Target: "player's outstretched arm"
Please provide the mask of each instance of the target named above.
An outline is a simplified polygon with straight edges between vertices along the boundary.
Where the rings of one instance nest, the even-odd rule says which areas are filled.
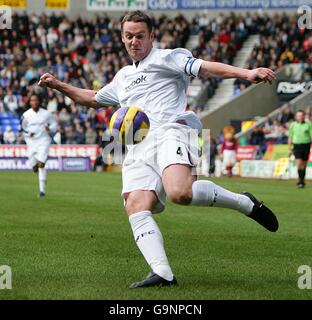
[[[99,108],[100,105],[95,99],[96,90],[91,90],[78,88],[63,82],[57,79],[52,75],[48,73],[44,73],[40,78],[38,85],[42,87],[48,87],[59,91],[73,100],[77,103],[84,106],[95,108]]]
[[[253,83],[265,82],[269,82],[271,84],[273,80],[276,80],[276,75],[271,69],[267,68],[258,68],[250,70],[242,68],[235,67],[227,64],[216,62],[203,61],[200,68],[199,75],[205,77],[213,76],[217,76],[223,78],[238,78],[247,80]]]

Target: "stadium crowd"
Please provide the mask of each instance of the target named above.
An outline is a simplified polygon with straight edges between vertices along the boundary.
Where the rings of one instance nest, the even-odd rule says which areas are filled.
[[[53,113],[58,123],[62,138],[62,143],[73,144],[90,144],[99,143],[101,137],[108,124],[112,109],[108,107],[95,111],[78,105],[58,93],[48,89],[42,89],[37,86],[38,79],[43,73],[48,72],[55,74],[59,79],[81,88],[92,88],[97,90],[111,81],[117,71],[124,66],[130,63],[120,37],[119,21],[111,19],[105,15],[96,16],[91,21],[81,18],[70,20],[63,14],[48,16],[44,14],[40,16],[21,14],[13,14],[12,30],[5,30],[0,33],[0,63],[3,67],[0,71],[0,112],[9,112],[20,117],[28,107],[28,101],[31,93],[39,93],[43,98],[42,105]],[[166,48],[184,47],[188,39],[190,31],[190,23],[181,15],[171,18],[163,15],[157,18],[153,18],[156,38],[159,47]],[[0,133],[1,143],[23,143],[23,137],[21,133],[16,133],[8,126],[4,132]]]
[[[298,28],[297,23],[298,17],[295,15],[286,15],[288,14],[275,15],[273,18],[265,14],[256,18],[257,23],[249,23],[253,18],[247,15],[246,19],[246,23],[251,26],[252,30],[251,32],[260,34],[260,44],[255,46],[247,62],[245,67],[250,69],[260,67],[268,67],[275,71],[280,68],[289,63],[301,63],[303,68],[303,75],[308,76],[311,80],[312,74],[312,32],[307,28]],[[249,82],[241,80],[236,80],[234,84],[233,95],[236,95],[250,85]],[[256,29],[253,28],[256,24]]]
[[[32,93],[39,93],[43,98],[42,105],[54,114],[59,126],[63,143],[72,144],[92,144],[100,142],[102,134],[106,129],[113,110],[110,106],[98,110],[88,109],[76,104],[62,95],[49,89],[37,87],[39,76],[46,72],[53,73],[61,80],[82,88],[92,88],[97,90],[111,81],[115,73],[122,67],[130,63],[120,38],[119,20],[113,20],[106,15],[96,16],[90,21],[80,17],[70,20],[63,14],[41,15],[13,14],[12,30],[3,30],[0,34],[0,65],[3,66],[0,71],[0,112],[8,112],[20,117],[28,107],[28,99]],[[210,18],[204,14],[196,15],[192,21],[188,21],[183,15],[179,14],[174,17],[161,16],[153,18],[156,37],[156,45],[161,48],[185,47],[191,34],[199,34],[199,45],[192,50],[194,56],[213,61],[218,61],[231,64],[237,52],[249,34],[261,33],[261,45],[254,50],[247,67],[267,66],[276,69],[286,63],[304,61],[312,63],[312,37],[308,37],[307,31],[296,29],[294,20],[285,15],[277,15],[273,19],[265,15],[237,15],[232,13],[227,16],[221,14],[215,18]],[[23,143],[23,135],[8,126],[4,132],[0,132],[0,143]],[[220,80],[214,77],[202,80],[208,82],[211,97]],[[236,81],[236,94],[250,84]],[[278,135],[281,130],[268,129],[267,135]],[[276,128],[276,124],[268,124],[268,128]]]

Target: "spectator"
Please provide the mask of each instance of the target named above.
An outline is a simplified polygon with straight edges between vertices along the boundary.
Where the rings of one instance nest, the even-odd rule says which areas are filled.
[[[49,90],[48,97],[47,109],[50,113],[54,114],[57,113],[58,109],[58,104],[56,96],[53,92],[52,89],[50,92]]]
[[[280,136],[280,132],[279,128],[280,124],[278,120],[273,120],[272,124],[267,126],[264,128],[265,138],[267,142],[275,143],[277,138]]]
[[[75,128],[75,139],[77,144],[84,144],[86,143],[86,139],[84,129],[80,124],[77,124]]]
[[[252,132],[251,134],[250,141],[249,140],[250,145],[261,145],[265,144],[265,138],[263,130],[261,127],[255,127]]]
[[[18,100],[16,96],[14,95],[13,94],[11,90],[8,90],[7,94],[5,95],[3,100],[4,106],[9,112],[14,113],[17,111],[18,107]]]
[[[210,150],[209,167],[209,176],[214,176],[215,172],[215,163],[216,157],[218,154],[218,146],[216,140],[217,139],[211,138],[210,145]]]
[[[257,159],[261,159],[263,156],[266,150],[266,143],[264,133],[262,128],[260,127],[255,127],[252,132],[251,134],[250,141],[249,140],[250,145],[255,145],[259,146],[256,157]]]
[[[63,107],[60,112],[58,116],[58,120],[60,124],[64,127],[65,127],[71,124],[72,123],[72,119],[71,115],[70,115],[65,107]]]
[[[65,144],[66,142],[66,134],[64,128],[59,124],[58,123],[57,130],[57,131],[60,135],[60,142],[61,144]]]
[[[294,59],[294,55],[292,51],[291,51],[288,46],[283,53],[282,53],[280,58],[283,64],[292,63]]]
[[[16,135],[16,144],[26,144],[23,133],[22,132],[18,132]]]
[[[66,138],[65,143],[68,144],[77,144],[76,139],[76,135],[74,129],[72,125],[69,125],[65,127],[65,136]]]
[[[16,141],[16,136],[11,127],[9,126],[7,126],[3,136],[4,144],[14,144]]]
[[[90,108],[89,110],[88,108],[87,121],[91,124],[89,125],[93,128],[97,128],[98,124],[98,119],[97,114],[95,109]]]
[[[86,125],[86,143],[89,144],[96,144],[97,140],[97,135],[95,129],[91,127],[90,121],[89,123],[87,120]]]
[[[286,123],[294,120],[294,115],[291,109],[287,104],[286,107],[282,108],[278,117],[277,116],[277,120],[283,125],[286,124]]]

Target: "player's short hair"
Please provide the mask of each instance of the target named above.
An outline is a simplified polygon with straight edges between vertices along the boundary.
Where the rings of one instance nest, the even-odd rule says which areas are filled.
[[[42,103],[42,99],[43,100],[41,95],[36,93],[32,93],[29,97],[29,100],[28,100],[30,104],[30,101],[33,96],[37,97],[37,100],[38,98],[40,105]]]
[[[153,28],[153,24],[151,19],[148,15],[143,12],[139,10],[135,10],[137,11],[132,11],[127,13],[123,18],[121,22],[121,31],[123,31],[123,26],[125,22],[131,22],[129,21],[136,22],[144,22],[147,26],[150,33],[152,32]]]
[[[303,113],[305,116],[305,111],[301,109],[300,109],[295,112],[297,113]]]

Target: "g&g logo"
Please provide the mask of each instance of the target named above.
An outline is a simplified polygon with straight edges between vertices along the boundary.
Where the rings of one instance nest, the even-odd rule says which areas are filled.
[[[297,12],[300,16],[297,22],[298,28],[303,29],[312,29],[312,9],[311,7],[307,5],[303,5],[298,8]]]
[[[0,30],[5,29],[12,29],[12,12],[11,7],[7,6],[0,6]]]

